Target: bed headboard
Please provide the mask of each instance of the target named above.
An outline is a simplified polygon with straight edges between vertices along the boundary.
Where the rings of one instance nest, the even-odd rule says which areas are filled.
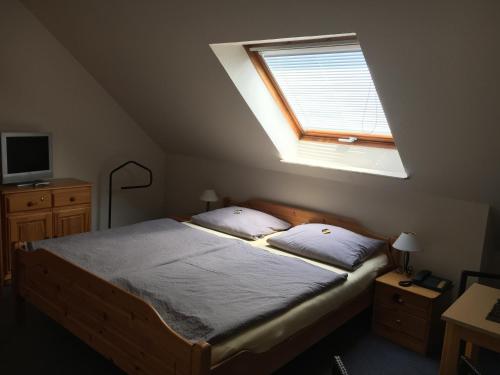
[[[392,245],[394,239],[376,234],[364,227],[355,220],[331,214],[299,208],[284,204],[282,204],[261,199],[252,199],[242,202],[237,202],[227,197],[223,199],[224,207],[231,206],[236,206],[252,208],[270,214],[288,222],[294,226],[306,223],[321,223],[333,225],[344,228],[363,235],[374,238],[386,241],[387,244],[386,249],[390,262],[390,268],[392,269],[399,265],[399,256],[398,252],[393,250]]]

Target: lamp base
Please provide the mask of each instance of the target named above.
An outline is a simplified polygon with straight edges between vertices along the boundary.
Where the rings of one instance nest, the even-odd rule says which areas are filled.
[[[413,273],[413,267],[409,265],[410,257],[410,253],[406,251],[405,253],[404,251],[404,260],[403,273],[409,276]]]

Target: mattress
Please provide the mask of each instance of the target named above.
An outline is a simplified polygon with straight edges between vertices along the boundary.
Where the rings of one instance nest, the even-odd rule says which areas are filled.
[[[380,270],[387,266],[389,261],[386,253],[378,252],[364,262],[362,266],[352,272],[348,272],[347,280],[343,283],[297,305],[286,312],[272,319],[241,332],[235,336],[229,338],[212,346],[212,364],[216,364],[236,353],[243,350],[247,350],[258,353],[266,351],[278,344],[302,329],[310,325],[328,313],[338,309],[367,289],[373,282]],[[283,256],[299,258],[324,269],[337,273],[345,273],[345,270],[293,255],[273,248],[267,244],[267,239],[278,234],[276,233],[254,241],[239,239],[263,250]],[[202,227],[186,221],[185,225],[223,237],[236,238],[232,236]]]

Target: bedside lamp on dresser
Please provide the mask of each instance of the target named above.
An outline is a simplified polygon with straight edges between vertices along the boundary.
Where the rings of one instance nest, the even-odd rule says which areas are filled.
[[[435,353],[439,351],[442,340],[444,329],[440,316],[450,302],[450,295],[445,288],[441,291],[432,290],[416,285],[416,279],[411,280],[412,269],[409,264],[410,252],[422,251],[414,233],[408,232],[403,232],[394,243],[392,247],[397,250],[403,252],[403,267],[378,277],[375,283],[375,293],[372,328],[375,333],[388,339],[400,345],[422,354]]]
[[[211,202],[215,202],[219,199],[216,193],[213,189],[208,189],[204,190],[200,197],[200,200],[206,203],[206,211],[208,212],[210,209],[210,204]]]
[[[392,246],[396,250],[403,252],[403,267],[402,272],[407,275],[411,275],[413,268],[409,265],[410,255],[411,252],[417,252],[422,250],[417,240],[415,233],[409,232],[402,232]]]

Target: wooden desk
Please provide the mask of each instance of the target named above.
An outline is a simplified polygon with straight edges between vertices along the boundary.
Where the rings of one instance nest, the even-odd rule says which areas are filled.
[[[460,347],[460,341],[463,340],[475,346],[483,347],[500,353],[500,324],[486,319],[487,315],[500,297],[500,289],[493,288],[475,283],[443,313],[442,317],[446,322],[446,328],[440,368],[440,375],[457,375],[458,358]]]

